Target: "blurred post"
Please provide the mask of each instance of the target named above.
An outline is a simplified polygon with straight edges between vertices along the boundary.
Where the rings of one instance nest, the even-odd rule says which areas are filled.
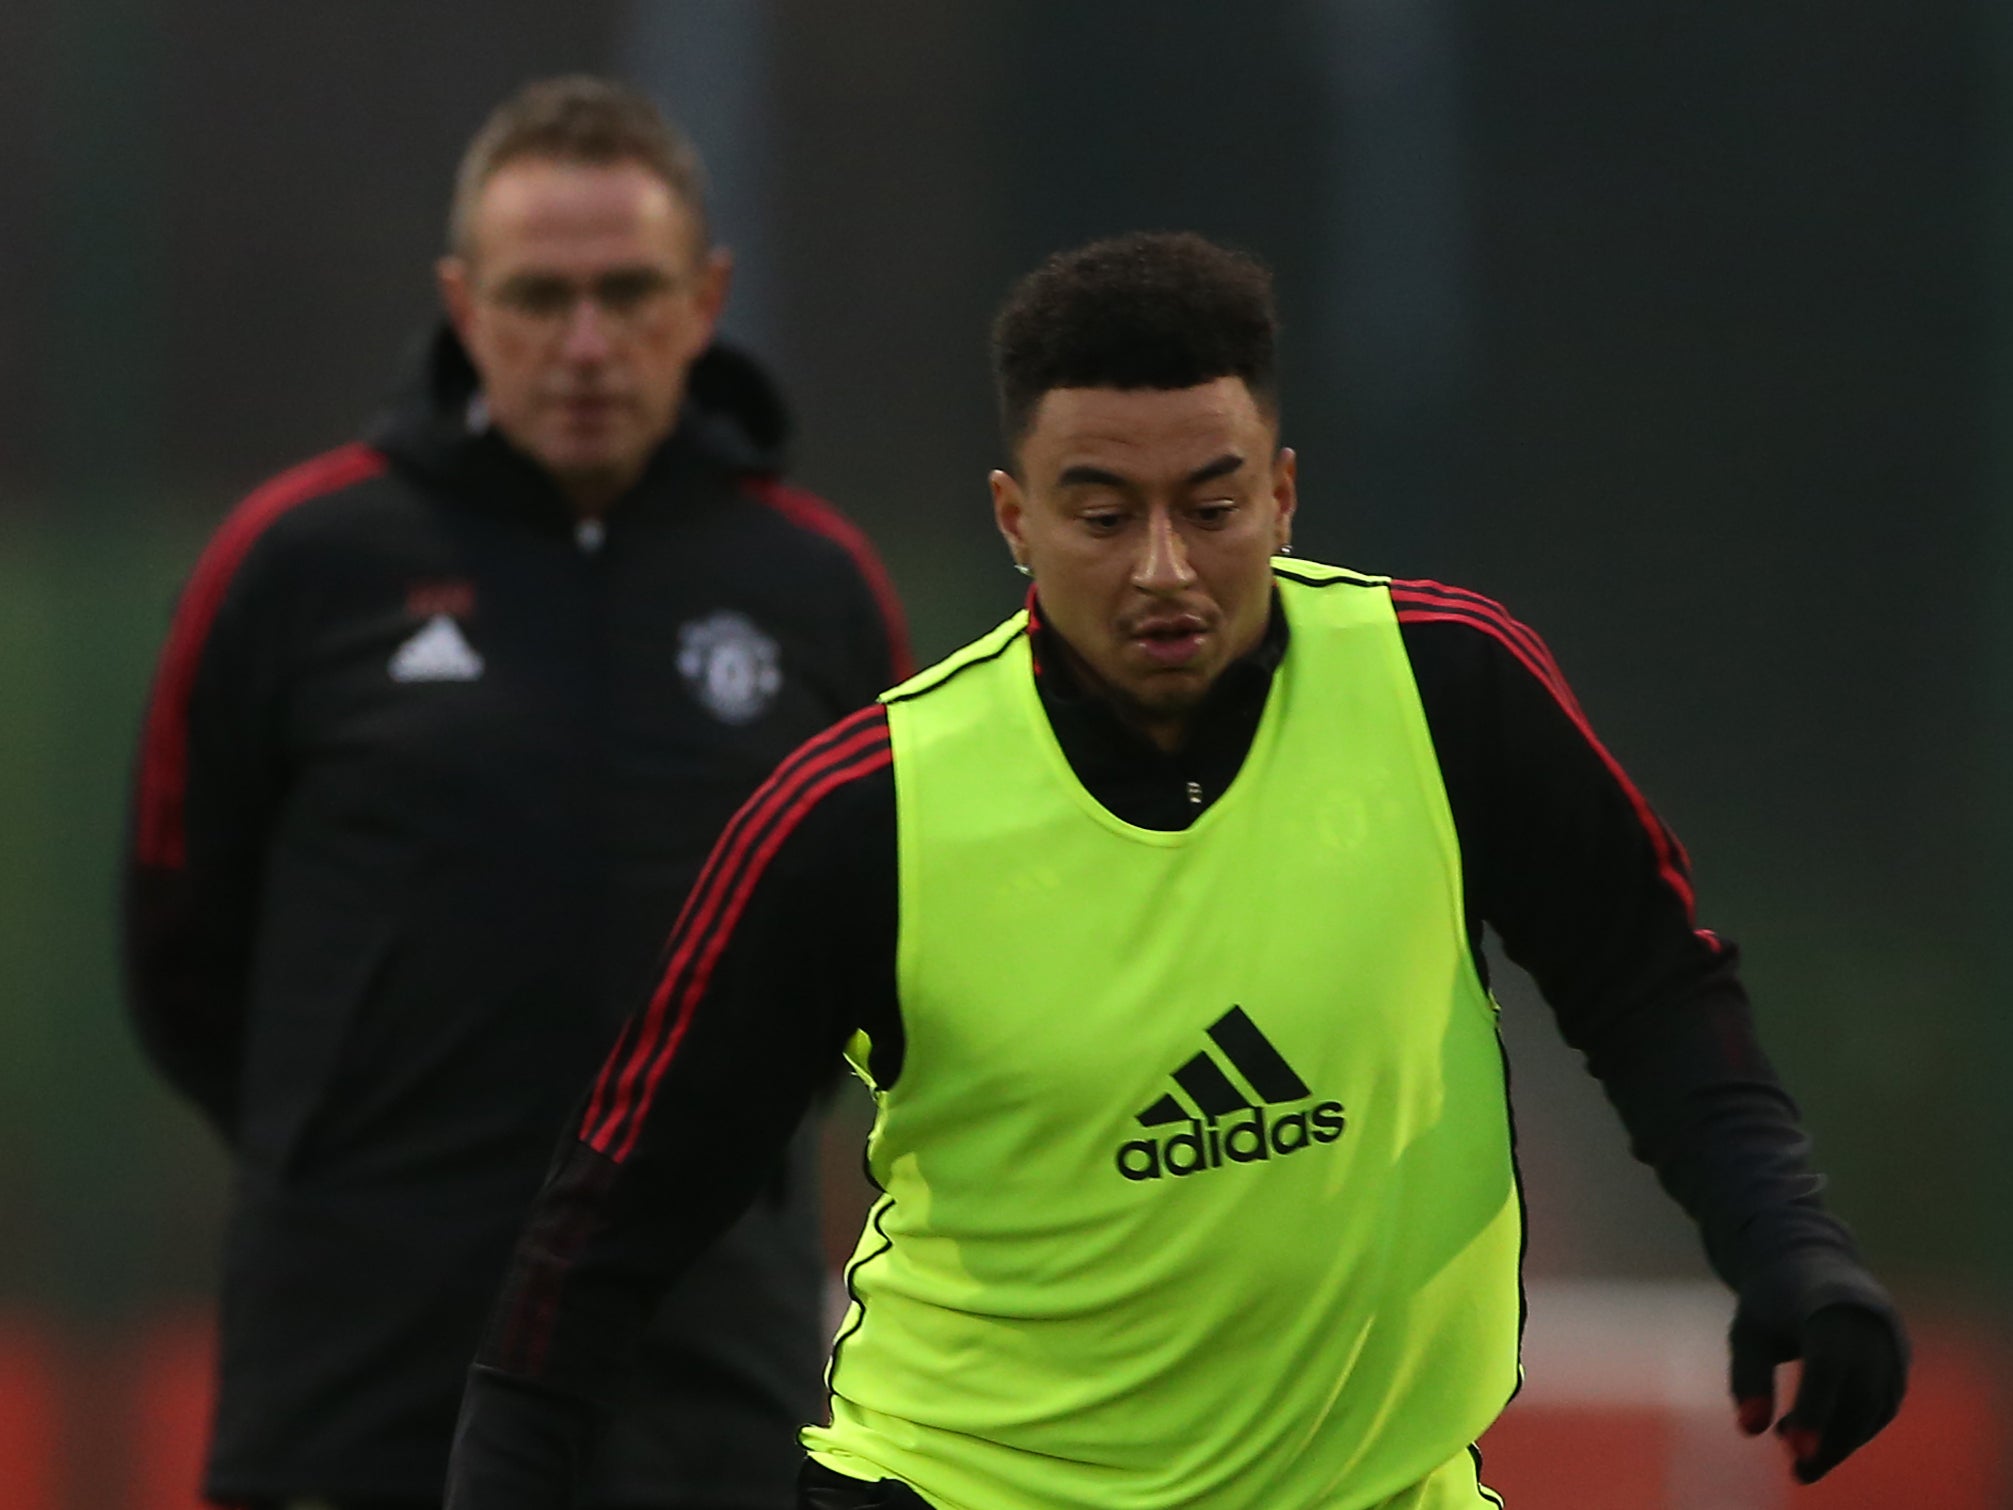
[[[1374,561],[1381,570],[1420,571],[1428,559],[1443,559],[1463,485],[1459,465],[1471,356],[1469,219],[1462,145],[1460,19],[1450,0],[1342,0],[1311,7],[1309,23],[1327,83],[1328,166],[1316,201],[1322,242],[1333,250],[1318,308],[1319,338],[1334,406],[1352,421],[1346,457],[1329,460],[1347,478],[1349,546],[1329,552],[1340,559]]]
[[[165,224],[162,165],[155,150],[163,137],[157,61],[163,41],[153,0],[99,0],[93,4],[48,7],[54,271],[51,308],[41,342],[53,399],[52,472],[66,508],[104,508],[139,495],[152,483],[159,458],[159,396],[163,390]]]
[[[129,1037],[116,1006],[116,955],[109,916],[109,857],[116,849],[138,668],[107,648],[137,646],[153,636],[152,597],[137,602],[117,589],[143,581],[152,510],[161,494],[167,243],[160,58],[165,23],[156,0],[102,0],[91,6],[53,6],[46,11],[52,271],[38,354],[50,391],[49,486],[21,562],[14,674],[45,691],[21,729],[20,775],[35,796],[31,822],[11,835],[34,876],[22,928],[29,970],[14,999],[42,1068],[24,1085],[40,1146],[38,1178],[51,1190],[38,1298],[83,1321],[111,1322],[141,1303],[151,1282],[128,1221],[154,1172],[137,1152],[142,1102]]]
[[[776,357],[777,301],[772,192],[775,133],[773,116],[772,7],[768,0],[687,0],[667,5],[643,0],[633,6],[618,42],[619,69],[688,131],[708,166],[708,205],[714,236],[735,255],[734,285],[721,327],[727,336],[773,362]]]
[[[1987,1100],[1982,1157],[1964,1160],[1979,1221],[1980,1256],[2004,1319],[2013,1318],[2013,1160],[2006,1155],[2013,1142],[2013,1017],[2004,998],[2004,983],[2013,972],[2013,9],[1999,0],[1979,0],[1976,12],[1988,61],[1982,88],[1986,223],[1983,241],[1987,312],[1986,469],[1982,516],[1986,566],[1980,585],[1981,730],[1978,803],[1981,892],[1978,908],[1978,977],[1987,995],[1973,1007],[1973,1029],[1979,1036],[1978,1071],[1969,1088]],[[1934,1157],[1959,1160],[1958,1150],[1940,1150]]]

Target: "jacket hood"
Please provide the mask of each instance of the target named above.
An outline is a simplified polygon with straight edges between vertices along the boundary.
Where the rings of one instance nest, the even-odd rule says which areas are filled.
[[[467,352],[444,320],[425,338],[409,364],[409,375],[390,404],[368,428],[366,438],[400,465],[449,485],[474,473],[489,474],[504,450],[527,468],[533,464],[505,444],[489,425],[480,398],[480,384]],[[660,449],[687,445],[735,471],[781,472],[792,427],[788,411],[773,381],[755,359],[730,344],[716,341],[694,362],[677,428]]]

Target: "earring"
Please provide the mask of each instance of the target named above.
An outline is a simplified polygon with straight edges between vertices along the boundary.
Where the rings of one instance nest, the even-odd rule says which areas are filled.
[[[1027,563],[1017,560],[1013,562],[1014,569],[1024,576],[1031,578],[1033,575],[1032,569]]]
[[[1277,549],[1275,554],[1282,557],[1288,557],[1292,555],[1292,548],[1290,543],[1282,543]]]

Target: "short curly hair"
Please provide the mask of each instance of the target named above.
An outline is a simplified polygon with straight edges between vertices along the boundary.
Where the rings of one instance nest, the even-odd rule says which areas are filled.
[[[1137,232],[1096,241],[1052,256],[1016,283],[992,326],[993,361],[1002,433],[1010,452],[1019,448],[1042,396],[1058,387],[1179,390],[1226,377],[1242,378],[1267,415],[1277,415],[1276,351],[1277,321],[1270,270],[1252,255],[1222,247],[1192,232]]]
[[[467,256],[475,207],[488,181],[505,165],[530,156],[600,166],[634,161],[651,171],[670,188],[692,217],[701,249],[711,244],[706,205],[707,186],[703,163],[688,137],[641,92],[613,80],[577,73],[531,82],[498,106],[472,138],[458,167],[448,223],[449,250]]]

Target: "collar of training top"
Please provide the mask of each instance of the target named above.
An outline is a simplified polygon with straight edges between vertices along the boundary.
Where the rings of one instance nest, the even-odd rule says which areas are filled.
[[[1030,588],[1027,601],[1029,635],[1039,691],[1057,734],[1074,763],[1099,756],[1128,765],[1162,764],[1176,757],[1184,767],[1223,744],[1233,772],[1254,733],[1274,675],[1287,650],[1291,633],[1275,587],[1265,633],[1256,648],[1225,667],[1197,710],[1182,749],[1172,758],[1122,717],[1109,697],[1078,675],[1063,639],[1043,616],[1036,589]]]

